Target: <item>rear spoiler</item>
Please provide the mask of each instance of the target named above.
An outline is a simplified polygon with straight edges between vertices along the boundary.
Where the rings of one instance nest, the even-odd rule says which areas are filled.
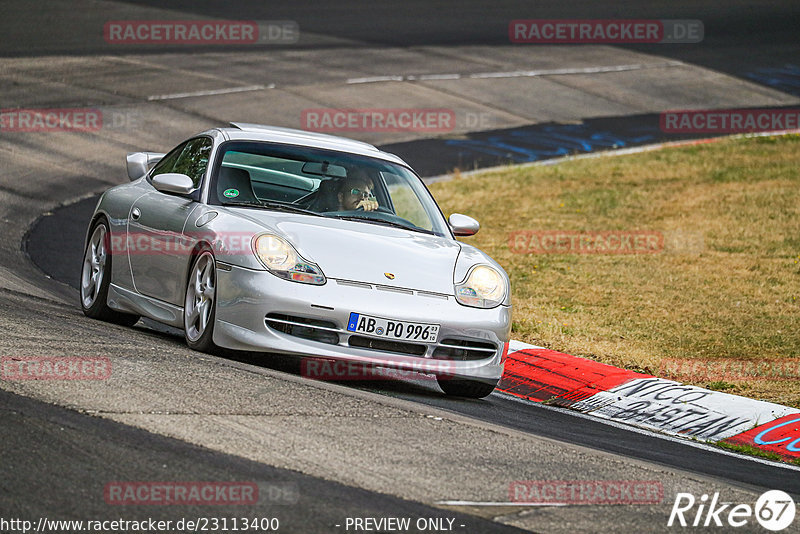
[[[143,177],[152,167],[154,165],[164,157],[165,153],[145,152],[138,152],[134,153],[131,153],[126,156],[127,172],[130,180],[133,181]]]

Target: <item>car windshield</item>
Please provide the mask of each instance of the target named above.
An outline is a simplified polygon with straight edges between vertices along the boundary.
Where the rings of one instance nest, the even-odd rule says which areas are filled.
[[[442,236],[449,235],[441,213],[432,197],[419,178],[406,167],[375,158],[328,150],[260,142],[231,142],[222,146],[213,175],[209,196],[209,204],[291,212],[397,227]]]

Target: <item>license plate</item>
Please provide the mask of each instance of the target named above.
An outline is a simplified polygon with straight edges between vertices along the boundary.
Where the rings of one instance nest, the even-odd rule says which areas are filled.
[[[401,321],[365,315],[354,312],[350,314],[347,330],[353,332],[377,337],[409,341],[416,341],[432,343],[437,341],[440,325],[434,324],[416,323]]]

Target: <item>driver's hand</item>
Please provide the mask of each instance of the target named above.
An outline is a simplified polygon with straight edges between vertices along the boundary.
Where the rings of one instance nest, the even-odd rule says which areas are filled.
[[[356,209],[361,208],[365,211],[373,211],[377,210],[379,206],[378,202],[373,198],[368,199],[363,199],[357,204]]]

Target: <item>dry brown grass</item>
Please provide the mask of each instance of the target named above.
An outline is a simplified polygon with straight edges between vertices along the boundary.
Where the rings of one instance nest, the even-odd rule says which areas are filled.
[[[625,156],[571,161],[551,166],[507,169],[431,185],[431,189],[446,215],[455,211],[472,215],[482,223],[481,233],[465,240],[489,253],[506,268],[511,278],[514,308],[513,338],[627,368],[658,374],[663,358],[710,359],[800,359],[800,135],[770,138],[741,139]],[[572,230],[589,232],[611,230],[649,230],[664,233],[666,246],[657,254],[618,255],[600,254],[516,254],[509,249],[508,234],[520,230]],[[762,378],[730,381],[727,391],[800,407],[800,380],[769,381]]]

